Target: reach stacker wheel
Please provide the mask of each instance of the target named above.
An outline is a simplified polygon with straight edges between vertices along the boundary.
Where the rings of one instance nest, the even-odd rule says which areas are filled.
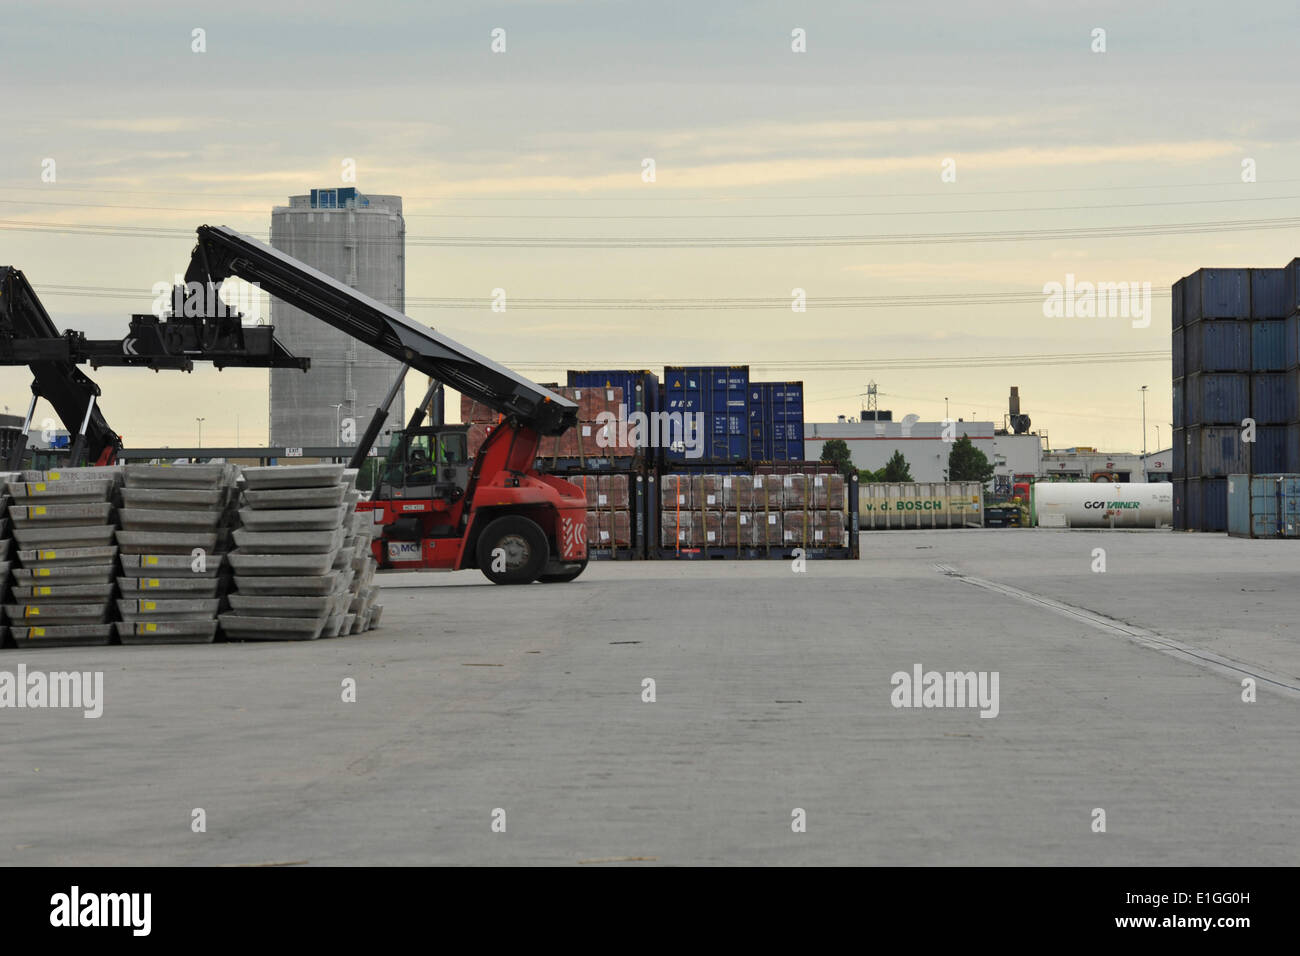
[[[478,565],[483,574],[495,584],[525,584],[534,581],[544,568],[549,556],[549,548],[546,536],[540,526],[526,517],[515,515],[507,515],[492,521],[480,534],[476,550]]]

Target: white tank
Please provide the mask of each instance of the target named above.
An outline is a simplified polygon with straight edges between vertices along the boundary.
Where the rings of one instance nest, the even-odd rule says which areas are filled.
[[[1136,527],[1158,527],[1172,524],[1173,510],[1172,483],[1039,482],[1034,484],[1031,494],[1038,526],[1109,528]]]

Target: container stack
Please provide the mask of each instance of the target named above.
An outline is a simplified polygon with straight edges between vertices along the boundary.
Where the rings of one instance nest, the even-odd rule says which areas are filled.
[[[1173,446],[1174,525],[1177,530],[1223,531],[1228,529],[1228,476],[1300,471],[1300,402],[1297,389],[1300,361],[1296,330],[1298,304],[1296,272],[1300,259],[1283,269],[1202,269],[1178,281],[1173,287],[1172,350],[1174,435]]]
[[[209,643],[215,640],[217,620],[230,581],[226,559],[235,518],[235,483],[238,471],[234,466],[221,464],[171,465],[126,465],[117,536],[123,573],[118,579],[119,588],[117,633],[122,644]]]
[[[23,472],[19,480],[7,482],[8,510],[20,567],[13,568],[12,603],[4,605],[12,641],[17,647],[105,645],[111,642],[116,553],[114,498],[122,476],[118,468],[77,468]]]
[[[658,476],[655,523],[658,528],[656,558],[790,558],[796,548],[813,558],[852,556],[846,517],[851,507],[842,475],[797,472],[784,474],[672,472]],[[856,482],[848,495],[856,497]]]
[[[323,464],[291,467],[261,467],[244,469],[239,527],[234,533],[235,549],[228,557],[234,573],[234,590],[229,597],[230,610],[219,617],[226,637],[239,640],[307,640],[353,633],[377,624],[382,608],[375,604],[374,561],[369,549],[372,530],[370,514],[356,513],[355,471],[346,472],[342,465]]]

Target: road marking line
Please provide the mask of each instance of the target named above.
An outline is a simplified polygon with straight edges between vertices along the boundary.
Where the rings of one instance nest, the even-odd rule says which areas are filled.
[[[947,576],[955,577],[971,585],[1038,606],[1109,633],[1121,636],[1138,645],[1205,668],[1238,681],[1244,676],[1254,678],[1259,684],[1293,700],[1300,700],[1300,686],[1287,676],[1229,658],[1162,636],[1155,632],[1108,617],[1099,613],[1025,591],[1011,586],[965,574],[949,566],[936,564],[935,570]]]

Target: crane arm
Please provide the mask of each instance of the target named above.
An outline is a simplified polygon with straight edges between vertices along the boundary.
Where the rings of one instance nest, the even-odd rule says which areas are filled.
[[[277,250],[227,227],[203,225],[198,228],[198,241],[185,277],[187,290],[216,288],[231,275],[260,285],[263,290],[411,368],[416,369],[541,435],[557,435],[576,424],[578,405],[391,308]]]

